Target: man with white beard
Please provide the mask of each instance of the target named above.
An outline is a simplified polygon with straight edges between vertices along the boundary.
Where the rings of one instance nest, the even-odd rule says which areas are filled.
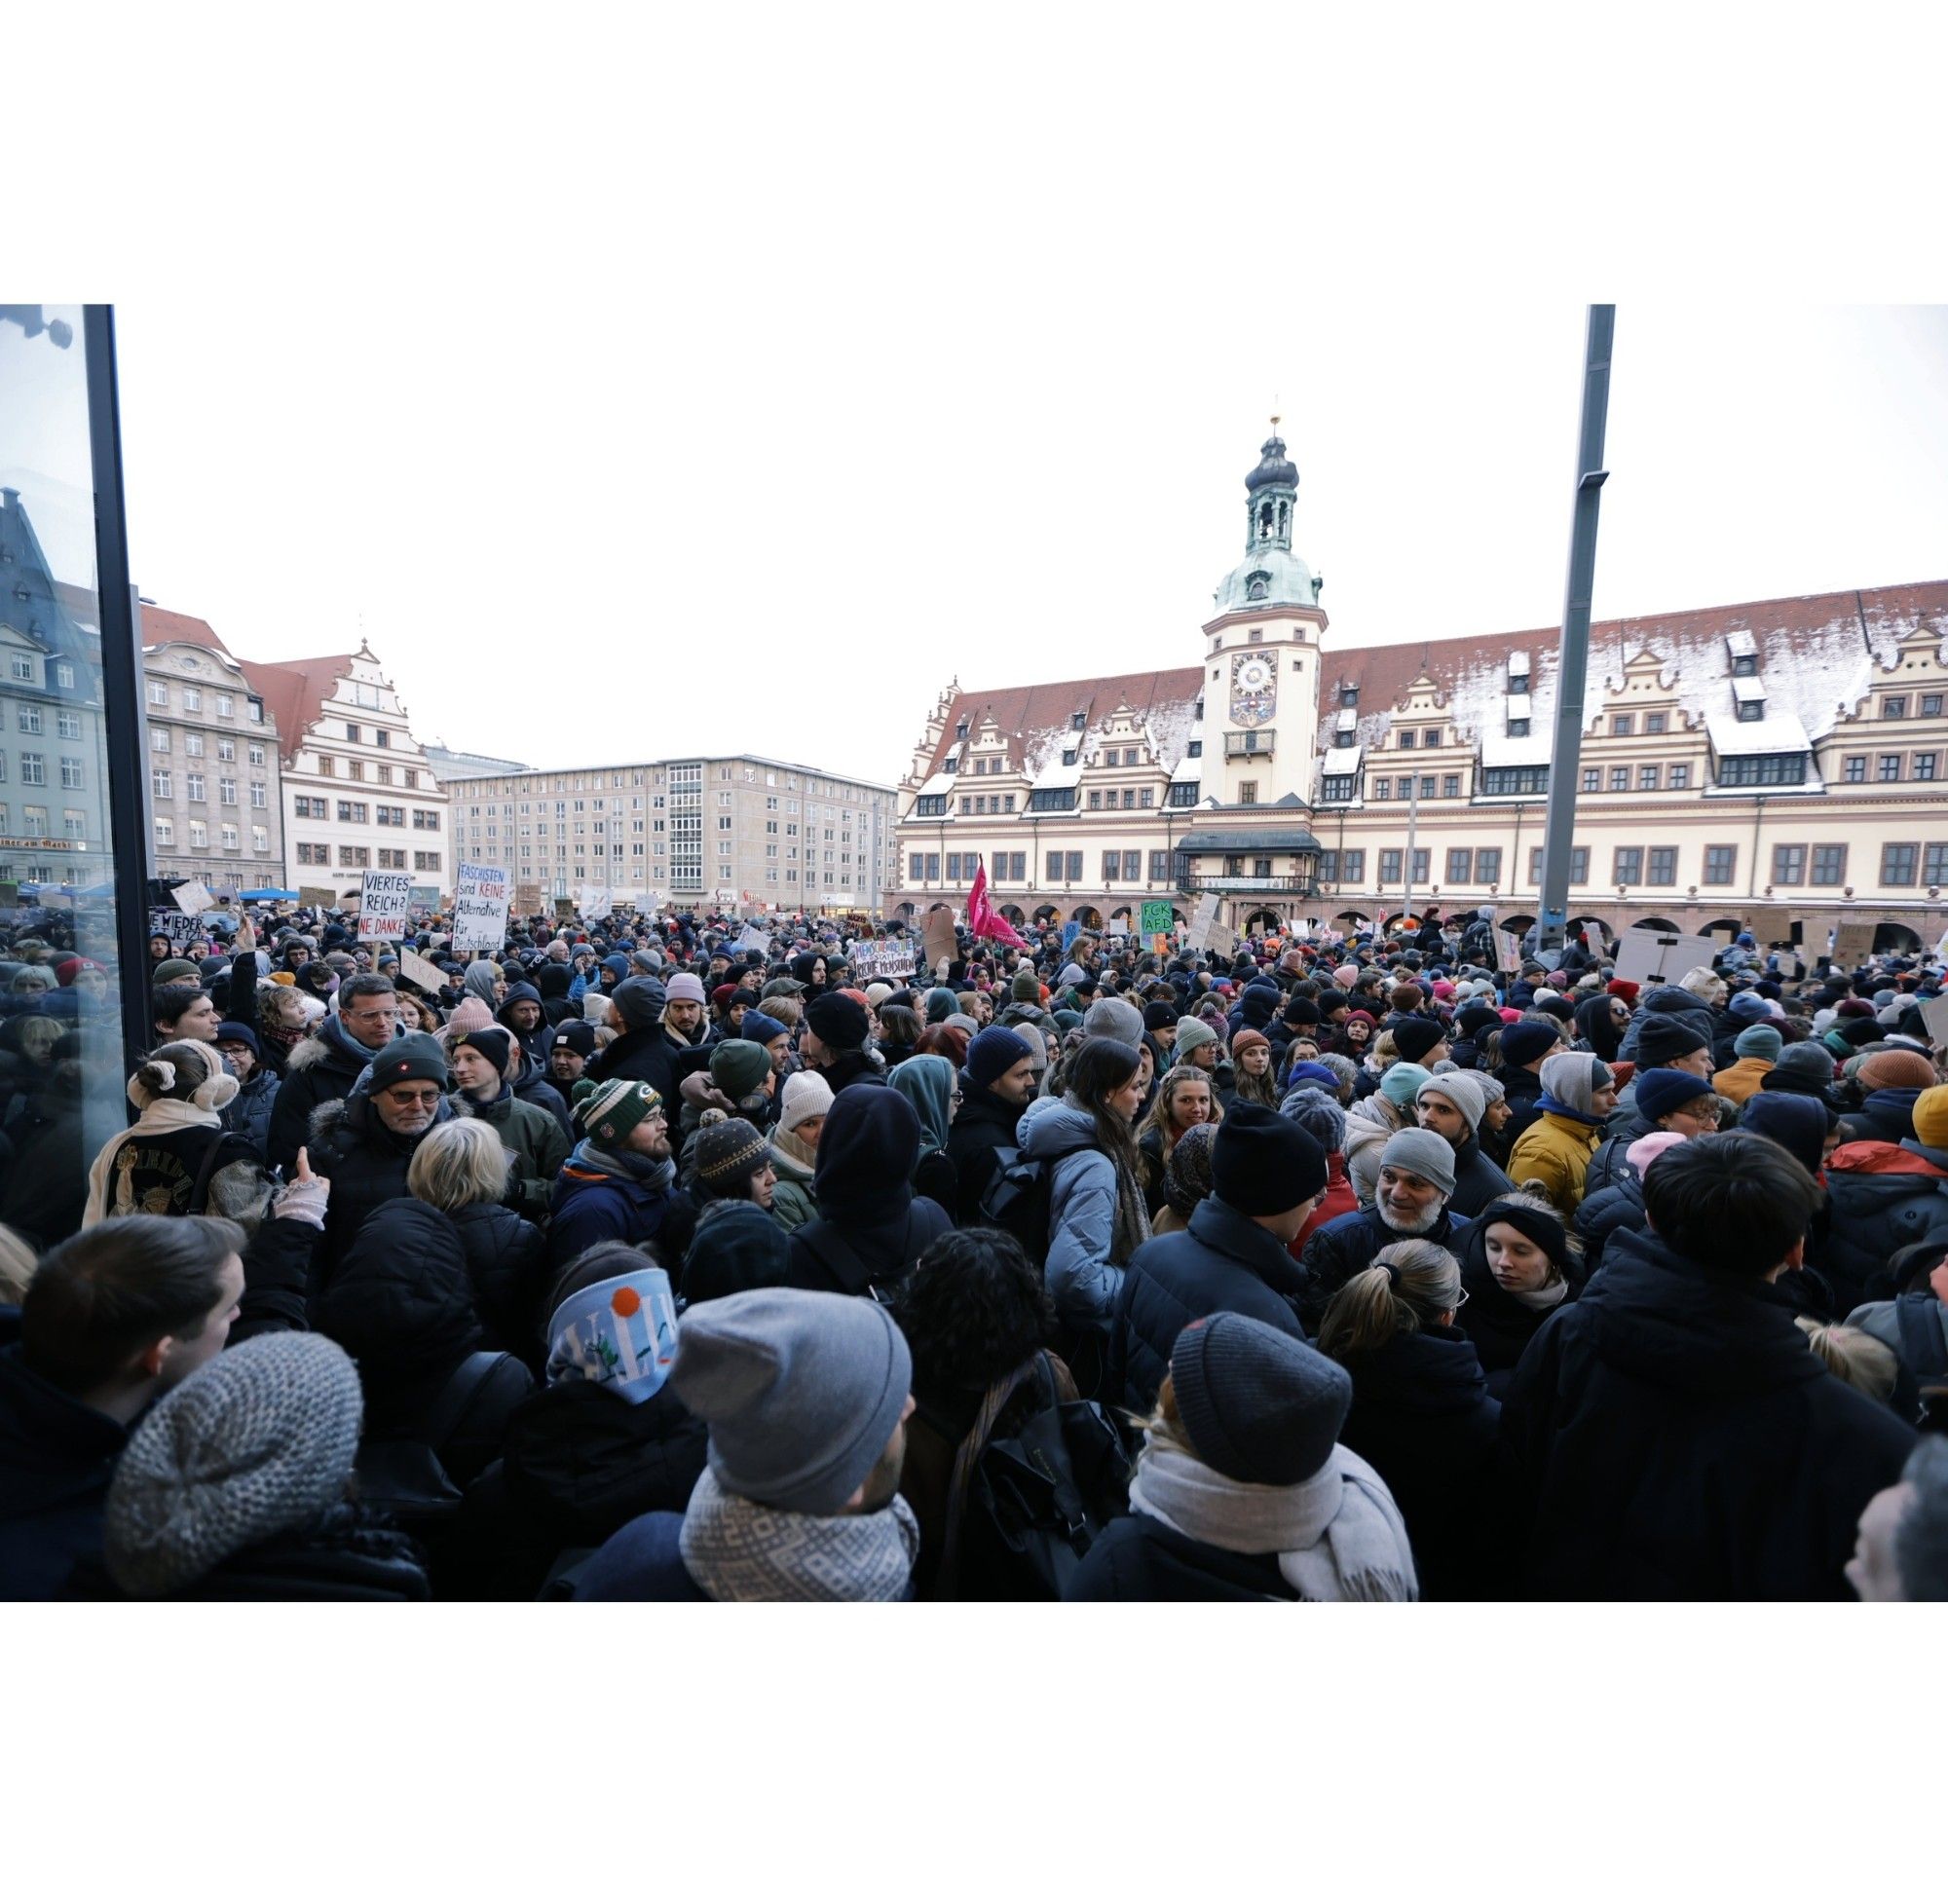
[[[1375,1205],[1340,1216],[1312,1233],[1300,1259],[1300,1318],[1314,1333],[1332,1295],[1390,1243],[1419,1237],[1459,1254],[1471,1220],[1450,1211],[1447,1204],[1455,1189],[1455,1154],[1446,1140],[1431,1130],[1409,1128],[1393,1134],[1382,1150]]]

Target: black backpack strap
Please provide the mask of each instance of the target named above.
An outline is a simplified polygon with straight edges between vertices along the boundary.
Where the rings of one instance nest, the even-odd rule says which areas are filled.
[[[872,1273],[854,1249],[822,1215],[803,1225],[795,1235],[846,1293],[869,1294],[872,1283]]]
[[[1948,1373],[1948,1334],[1944,1334],[1940,1304],[1930,1291],[1911,1291],[1896,1297],[1894,1315],[1900,1340],[1901,1359],[1918,1383],[1930,1384]]]
[[[470,1353],[455,1370],[442,1391],[427,1426],[426,1439],[436,1453],[442,1447],[504,1363],[514,1363],[518,1359],[506,1352],[487,1350]]]

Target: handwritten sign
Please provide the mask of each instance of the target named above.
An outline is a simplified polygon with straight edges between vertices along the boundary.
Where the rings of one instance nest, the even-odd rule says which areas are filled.
[[[180,911],[193,916],[214,908],[215,899],[206,884],[199,880],[190,880],[170,889],[172,895]]]
[[[1849,967],[1858,966],[1871,956],[1875,928],[1872,921],[1848,919],[1837,924],[1835,931],[1831,959],[1834,964]]]
[[[1788,943],[1792,932],[1792,915],[1789,908],[1776,905],[1755,905],[1744,910],[1742,922],[1760,948]]]
[[[399,955],[400,976],[429,994],[435,994],[446,982],[445,977],[437,967],[417,952],[409,949],[401,949]]]
[[[366,871],[362,877],[356,937],[361,942],[401,939],[406,935],[411,908],[411,877],[409,874],[392,871]]]
[[[1921,1015],[1931,1048],[1938,1053],[1948,1046],[1948,996],[1925,1001],[1920,1007]]]
[[[1174,922],[1174,908],[1168,900],[1143,902],[1141,910],[1140,928],[1143,935],[1152,937],[1159,934],[1167,934],[1172,930]]]
[[[499,865],[463,861],[459,865],[455,892],[451,942],[456,949],[470,951],[498,951],[505,942],[511,883],[507,870]]]
[[[339,896],[333,888],[308,885],[300,888],[300,901],[303,906],[314,910],[328,911],[336,909],[339,902]]]
[[[847,955],[855,978],[865,981],[912,978],[917,966],[916,951],[911,942],[890,940],[882,942],[865,942],[855,946]]]
[[[956,955],[957,946],[954,911],[942,905],[931,910],[926,918],[923,936],[927,963],[944,977],[946,964]]]

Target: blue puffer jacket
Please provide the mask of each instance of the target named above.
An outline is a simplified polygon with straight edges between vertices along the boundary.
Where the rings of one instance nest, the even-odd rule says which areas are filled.
[[[550,1265],[557,1272],[593,1244],[614,1240],[630,1244],[653,1243],[662,1262],[680,1263],[695,1219],[690,1197],[671,1181],[658,1185],[609,1167],[584,1144],[577,1145],[555,1180],[548,1236]]]
[[[1017,1125],[1017,1142],[1025,1154],[1051,1167],[1049,1239],[1044,1274],[1060,1318],[1066,1322],[1107,1325],[1123,1282],[1123,1266],[1112,1261],[1116,1197],[1115,1165],[1098,1148],[1094,1118],[1055,1098],[1033,1101]]]

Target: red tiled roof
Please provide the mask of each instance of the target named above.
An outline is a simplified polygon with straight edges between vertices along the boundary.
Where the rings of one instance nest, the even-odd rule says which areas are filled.
[[[206,649],[228,657],[228,650],[206,621],[143,603],[141,610],[140,631],[143,648],[149,649],[172,642],[187,643]]]
[[[240,659],[239,664],[276,725],[282,760],[287,764],[293,759],[305,733],[318,720],[324,700],[329,697],[337,681],[350,674],[355,656],[349,653],[267,663]]]

